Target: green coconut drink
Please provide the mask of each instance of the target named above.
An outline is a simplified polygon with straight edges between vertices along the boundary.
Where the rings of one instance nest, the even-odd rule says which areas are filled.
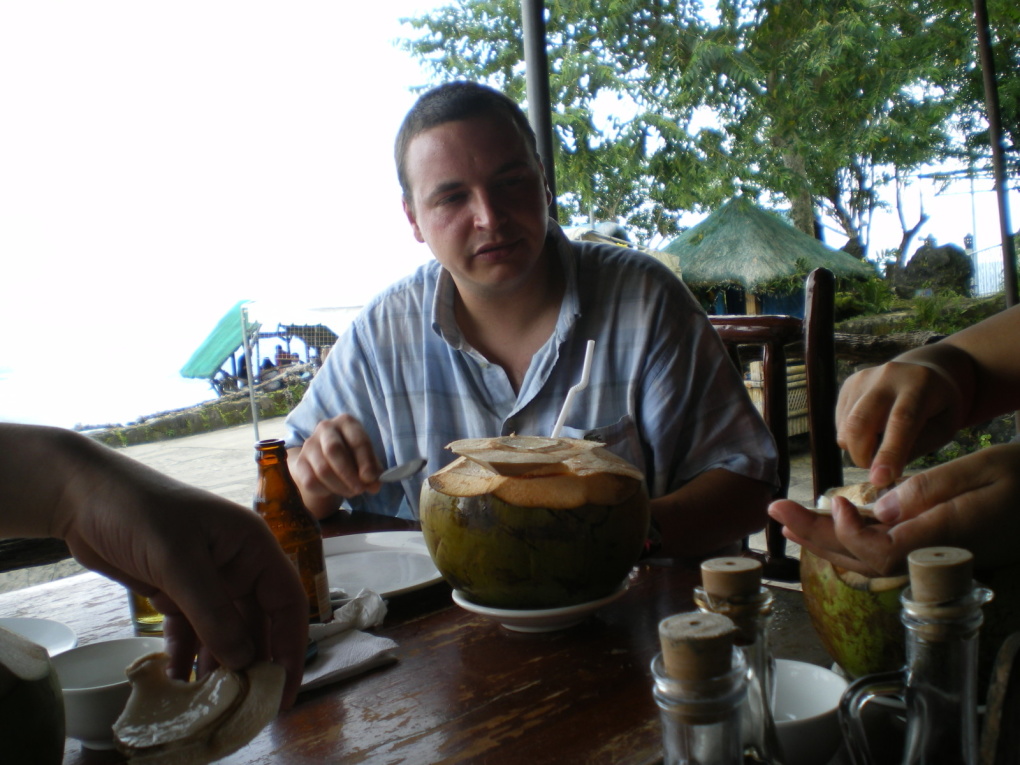
[[[901,607],[900,596],[909,583],[909,576],[869,577],[842,568],[803,549],[801,553],[801,581],[805,604],[813,625],[828,653],[847,674],[853,678],[902,668],[905,660],[905,630],[900,617]],[[1020,563],[1007,566],[975,569],[975,579],[992,590],[994,599],[983,607],[984,621],[979,634],[979,688],[983,697],[996,653],[1009,634],[1020,630]],[[867,516],[878,492],[868,483],[832,489],[828,494],[846,496]]]
[[[905,633],[900,617],[901,607],[900,596],[910,579],[906,576],[872,578],[838,567],[802,548],[801,553],[801,580],[806,607],[812,623],[826,651],[847,674],[854,678],[875,673],[896,670],[903,666],[905,655]]]
[[[63,697],[58,678],[45,648],[20,635],[0,627],[0,743],[4,763],[11,765],[36,765],[61,762],[63,757],[65,734],[65,723]]]
[[[425,540],[436,566],[450,585],[481,606],[510,609],[536,609],[557,608],[596,600],[616,591],[640,556],[647,537],[650,517],[649,502],[641,472],[595,442],[574,439],[508,436],[500,438],[459,440],[448,447],[461,457],[424,481],[420,503],[420,518]]]

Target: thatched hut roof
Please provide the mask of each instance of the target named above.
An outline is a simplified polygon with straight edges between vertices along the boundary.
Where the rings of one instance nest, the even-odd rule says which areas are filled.
[[[757,294],[783,280],[803,275],[817,267],[828,268],[836,277],[867,278],[876,274],[871,266],[842,251],[834,249],[794,228],[777,216],[758,207],[745,197],[734,197],[703,221],[685,232],[665,247],[659,257],[676,270],[682,272],[684,282],[693,287],[713,288],[725,286],[736,286]]]

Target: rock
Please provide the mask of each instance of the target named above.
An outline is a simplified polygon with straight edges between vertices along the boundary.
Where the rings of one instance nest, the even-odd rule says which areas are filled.
[[[971,296],[971,281],[973,277],[973,265],[970,258],[963,249],[956,245],[951,244],[936,246],[932,243],[927,243],[916,251],[904,268],[894,273],[894,288],[902,297],[912,297],[927,290],[934,294],[950,292],[967,297]]]

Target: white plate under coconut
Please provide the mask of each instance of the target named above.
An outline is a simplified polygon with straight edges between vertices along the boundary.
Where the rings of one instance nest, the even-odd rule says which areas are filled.
[[[584,603],[560,608],[529,610],[503,609],[487,607],[474,603],[460,590],[453,590],[452,596],[455,603],[470,612],[493,619],[509,630],[529,633],[548,632],[566,629],[581,622],[596,611],[622,597],[626,592],[628,585],[625,581],[613,593],[600,599]]]

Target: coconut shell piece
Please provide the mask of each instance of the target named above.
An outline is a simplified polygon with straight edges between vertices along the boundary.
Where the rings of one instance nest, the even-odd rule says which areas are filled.
[[[260,662],[238,673],[220,667],[194,683],[172,680],[165,674],[170,659],[165,653],[155,653],[139,658],[125,670],[132,685],[132,691],[123,713],[113,726],[117,748],[136,765],[203,765],[222,758],[246,745],[276,715],[282,697],[285,675],[284,667],[268,662]]]
[[[584,450],[592,450],[600,445],[596,442],[571,439],[511,435],[507,437],[464,439],[453,442],[446,447],[457,454],[477,463],[491,472],[505,476],[554,474],[563,472],[562,463]]]
[[[461,458],[429,477],[428,482],[432,489],[452,497],[473,497],[490,494],[507,503],[524,507],[546,507],[552,509],[571,509],[590,503],[602,505],[618,505],[634,495],[641,488],[640,478],[602,471],[563,472],[555,474],[506,476],[494,473],[465,457]]]
[[[642,478],[641,474],[629,463],[606,450],[599,442],[579,439],[511,435],[506,437],[458,440],[446,447],[457,454],[477,463],[491,472],[504,476],[529,476],[554,475],[563,473],[582,474],[607,471]]]
[[[0,760],[6,765],[54,765],[62,762],[64,750],[65,724],[62,694],[58,679],[45,648],[12,631],[0,627]]]
[[[607,505],[619,504],[634,494],[644,476],[632,465],[595,442],[577,439],[510,436],[501,438],[469,439],[454,442],[448,447],[462,457],[428,478],[431,488],[449,496],[470,497],[491,494],[508,503],[527,507],[572,508],[588,503]]]

